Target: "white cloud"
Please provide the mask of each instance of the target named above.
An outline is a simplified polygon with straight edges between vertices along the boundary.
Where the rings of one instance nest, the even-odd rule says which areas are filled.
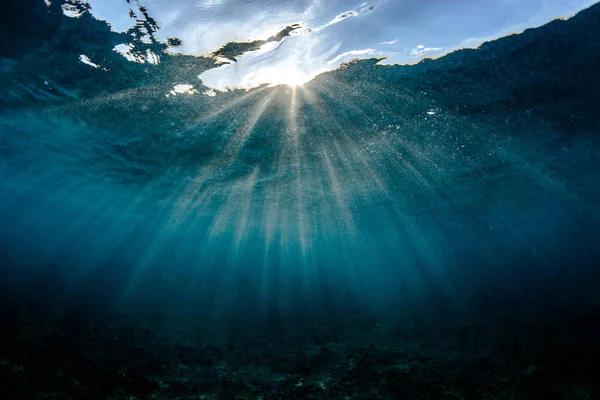
[[[319,42],[318,38],[309,35],[307,36],[296,36],[287,38],[283,44],[275,43],[270,43],[255,51],[247,53],[239,58],[236,63],[228,64],[204,72],[199,77],[207,86],[221,91],[233,88],[249,89],[266,83],[277,84],[301,84],[311,79],[317,74],[330,69],[325,67],[326,61],[334,55],[339,49],[339,43],[322,52],[316,52],[315,48]]]
[[[364,49],[362,50],[354,50],[348,51],[338,55],[334,58],[333,59],[328,61],[327,64],[330,65],[336,63],[336,64],[340,62],[341,60],[350,58],[351,57],[370,55],[374,55],[377,53],[375,49]]]
[[[426,47],[423,45],[418,45],[416,48],[412,49],[408,52],[412,58],[421,58],[426,55],[430,53],[437,52],[442,50],[442,48],[438,47]]]

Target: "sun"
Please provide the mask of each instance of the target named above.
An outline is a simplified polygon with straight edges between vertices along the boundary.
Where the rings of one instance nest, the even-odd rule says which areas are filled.
[[[314,75],[308,74],[295,67],[290,68],[285,68],[269,69],[267,78],[270,86],[285,85],[294,87],[301,86],[312,79],[313,79]]]
[[[315,69],[308,63],[293,58],[275,61],[267,65],[253,65],[252,62],[246,62],[242,59],[238,60],[238,64],[227,64],[204,72],[198,76],[207,87],[220,91],[225,91],[233,89],[240,89],[247,90],[264,85],[271,87],[282,85],[293,87],[301,87],[321,73],[325,72],[323,68]]]

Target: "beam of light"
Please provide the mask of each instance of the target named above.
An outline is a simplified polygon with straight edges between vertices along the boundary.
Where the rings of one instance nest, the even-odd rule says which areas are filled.
[[[352,181],[357,182],[364,182],[368,184],[368,190],[361,191],[361,194],[376,195],[370,186],[371,182],[375,184],[379,190],[389,196],[389,190],[384,182],[382,177],[376,172],[377,169],[370,164],[362,153],[358,144],[353,141],[334,115],[325,108],[319,107],[314,96],[309,90],[305,90],[304,92],[309,104],[313,105],[315,111],[318,115],[318,120],[323,121],[328,121],[333,131],[332,137],[337,138],[334,142],[334,146],[339,159],[343,162],[347,169],[351,171]],[[346,155],[350,156],[353,162]],[[357,162],[361,165],[356,166]],[[338,141],[341,140],[342,144]]]
[[[274,183],[275,187],[272,191],[265,191],[263,209],[263,216],[262,221],[265,251],[268,253],[272,244],[276,232],[278,227],[280,209],[279,206],[281,198],[281,190],[279,180]],[[282,163],[278,163],[278,167],[279,169]]]
[[[412,252],[416,253],[420,259],[424,260],[427,268],[442,271],[429,274],[422,269],[418,269],[419,261],[415,260],[412,264],[420,275],[426,274],[421,279],[427,279],[431,276],[439,277],[436,281],[438,285],[445,285],[449,280],[435,249],[414,219],[406,210],[410,209],[406,201],[397,195],[393,195],[382,177],[376,172],[384,167],[378,163],[373,164],[360,149],[359,145],[352,139],[333,114],[326,109],[318,106],[315,99],[309,90],[305,90],[309,103],[315,105],[315,109],[319,114],[319,120],[328,121],[328,125],[333,131],[333,137],[337,139],[333,141],[333,148],[338,159],[350,173],[350,177],[353,182],[362,182],[370,188],[362,192],[366,196],[364,201],[371,202],[369,198],[383,196],[392,215],[392,219],[399,228],[399,232],[403,232]],[[386,135],[374,138],[378,142],[377,151],[393,155],[402,160],[401,166],[407,169],[401,172],[402,174],[409,172],[420,186],[429,192],[433,192],[430,182],[408,161],[404,159]],[[426,162],[431,160],[413,146],[399,138],[409,152],[416,158]],[[324,156],[328,170],[333,172],[332,162],[324,151]],[[344,108],[353,107],[347,100],[341,104]],[[334,193],[336,193],[335,184],[337,177],[332,177],[330,172],[330,178],[334,186]],[[366,114],[356,106],[354,109],[367,118]],[[440,197],[439,203],[443,204],[440,196],[436,193],[431,193],[435,198]],[[339,205],[342,195],[336,194]],[[374,191],[370,184],[374,184],[378,190]],[[388,159],[380,154],[379,158]],[[328,90],[322,86],[320,90]],[[347,210],[346,205],[340,207]]]
[[[219,190],[220,194],[224,195],[225,190],[227,190],[227,196],[225,203],[218,208],[208,230],[208,239],[212,241],[228,231],[231,226],[230,220],[235,212],[237,207],[236,196],[237,195],[236,190],[239,190],[239,183],[234,183],[227,189],[223,187]]]
[[[342,190],[342,186],[335,168],[325,147],[321,147],[321,158],[324,163],[328,177],[328,184],[334,195],[338,205],[340,212],[349,235],[354,238],[356,231],[353,216],[346,202],[345,196]]]
[[[209,176],[209,172],[207,167],[203,165],[198,167],[195,175],[188,179],[181,182],[173,192],[168,201],[170,201],[173,206],[170,219],[168,225],[170,227],[174,227],[183,223],[186,221],[192,209],[197,206],[202,205],[209,192],[208,190],[202,190]]]
[[[398,145],[414,159],[419,161],[426,169],[436,171],[442,169],[431,158],[413,144],[404,139],[400,136],[403,132],[398,132],[393,143],[386,131],[386,135],[380,135],[373,140],[376,145],[376,152],[383,152],[388,153],[401,163],[413,176],[416,181],[420,183],[421,187],[430,191],[430,195],[440,199],[440,204],[445,204],[442,200],[438,193],[434,191],[430,181],[396,148]],[[347,133],[333,114],[318,107],[319,111],[323,114],[322,118],[332,123],[341,137],[345,139],[346,143],[342,151],[338,150],[342,157],[346,153],[350,154],[353,160],[359,161],[362,165],[358,173],[367,177],[367,182],[373,182],[388,199],[391,205],[395,201],[391,196],[390,190],[376,171],[381,170],[383,166],[378,163],[372,165],[367,159],[363,152],[359,151],[359,146]],[[357,112],[370,122],[371,118],[357,105],[352,101],[345,101],[340,104]],[[327,80],[328,84],[336,85],[338,91],[346,92],[348,88],[333,80]],[[329,92],[326,84],[318,88],[324,93],[327,93],[331,99],[336,99],[335,95]],[[310,102],[315,103],[315,99],[309,99]]]
[[[297,203],[297,213],[298,233],[302,254],[305,256],[308,244],[306,223],[307,219],[305,208],[304,199],[305,195],[303,189],[304,184],[302,180],[301,169],[303,162],[303,158],[300,140],[297,118],[298,107],[297,102],[297,87],[292,87],[288,113],[288,127],[289,135],[292,143],[293,164],[295,172],[295,199]]]
[[[321,78],[324,84],[313,87],[311,89],[315,90],[322,95],[325,94],[328,98],[328,104],[338,103],[346,109],[350,109],[360,114],[363,119],[367,121],[374,122],[374,120],[357,105],[354,101],[350,101],[346,98],[340,98],[340,93],[345,93],[358,94],[359,92],[339,82],[328,74],[323,74]],[[308,90],[305,90],[308,94],[312,93]],[[335,87],[333,91],[330,87]]]
[[[313,108],[317,120],[326,122],[325,127],[328,131],[332,143],[330,147],[334,152],[339,163],[347,173],[347,180],[359,187],[360,195],[365,203],[370,204],[373,199],[381,197],[382,192],[387,199],[391,196],[382,176],[377,172],[377,167],[371,164],[359,144],[354,141],[335,116],[327,107],[320,106],[314,95],[309,88],[304,88],[303,93],[306,100]],[[338,272],[344,274],[350,269],[354,269],[352,276],[359,276],[368,271],[369,260],[363,258],[364,254],[359,253],[356,246],[349,243],[336,243],[331,242],[326,245],[331,249],[335,245],[344,247],[339,253],[344,260],[344,271],[340,270]],[[358,280],[353,279],[348,281],[349,286],[355,295],[362,298],[366,296],[364,285],[360,284]],[[329,235],[325,231],[322,240],[329,241]],[[349,103],[344,102],[340,105],[347,108]],[[326,213],[318,220],[322,220],[327,217]]]
[[[277,253],[282,251],[283,230],[285,225],[285,211],[281,204],[284,191],[282,181],[285,177],[285,161],[284,159],[285,149],[282,144],[282,138],[278,137],[278,147],[279,154],[276,166],[276,179],[272,182],[273,188],[269,187],[264,189],[263,212],[261,220],[261,231],[264,241],[264,256],[260,271],[260,289],[262,294],[263,310],[263,315],[268,315],[271,308],[269,294],[272,286],[277,285],[276,274],[275,276],[271,273],[275,263]],[[279,246],[274,245],[278,236],[279,238]]]
[[[68,166],[57,164],[45,173],[39,175],[39,179],[34,182],[30,188],[34,192],[48,192],[53,194],[49,198],[55,198],[67,207],[72,201],[75,209],[82,209],[83,213],[64,226],[65,234],[62,239],[65,243],[57,245],[55,256],[59,255],[61,248],[71,245],[66,241],[70,238],[76,240],[75,234],[85,225],[88,230],[96,223],[96,228],[104,228],[99,222],[110,220],[115,230],[111,235],[99,235],[98,239],[90,243],[85,243],[89,254],[95,254],[95,263],[89,263],[90,267],[76,270],[69,274],[71,280],[76,281],[88,274],[93,272],[93,266],[98,267],[110,257],[111,252],[115,251],[138,226],[129,219],[138,209],[140,202],[144,200],[143,192],[134,197],[127,194],[121,194],[118,185],[113,182],[99,194],[97,186],[93,184],[81,186],[80,180],[74,178],[69,172]],[[64,138],[80,136],[80,128],[86,128],[75,119],[73,123],[70,118],[62,118],[58,120],[60,129],[53,125],[54,119],[43,120],[46,129],[53,129]],[[79,154],[86,154],[90,149],[85,147],[85,151],[75,152]],[[58,148],[54,151],[64,152],[66,148]],[[61,141],[57,141],[56,146],[64,145]],[[90,146],[99,146],[96,142]],[[55,138],[57,135],[49,135]]]
[[[161,257],[161,253],[176,230],[176,226],[169,219],[172,212],[170,204],[177,195],[176,191],[161,205],[153,204],[159,207],[152,210],[152,222],[159,224],[163,222],[167,225],[167,229],[152,229],[152,226],[145,226],[145,240],[148,244],[143,247],[143,252],[137,255],[130,268],[132,272],[127,283],[124,287],[122,293],[122,299],[126,299],[130,295],[135,293],[142,276],[152,267],[154,262]],[[156,195],[155,191],[159,188],[170,183],[173,176],[177,176],[181,169],[178,165],[170,168],[158,179],[145,187],[136,195],[134,200],[127,206],[116,208],[115,213],[120,216],[115,221],[116,230],[122,235],[114,235],[116,241],[112,247],[116,247],[121,244],[139,228],[141,223],[131,223],[132,218],[136,222],[135,214],[143,211],[147,204],[142,204],[149,199],[153,199]]]
[[[193,209],[208,208],[205,203],[212,201],[217,195],[222,195],[222,191],[218,185],[211,185],[207,182],[212,178],[216,178],[218,173],[226,173],[236,160],[247,139],[248,139],[260,118],[268,106],[273,96],[272,92],[271,94],[262,99],[252,112],[249,119],[229,138],[224,148],[220,153],[213,155],[211,159],[204,164],[199,166],[197,173],[190,181],[181,184],[180,194],[174,202],[176,206],[173,211],[171,223],[175,223],[185,220]],[[220,206],[220,210],[213,221],[209,230],[209,236],[214,238],[220,230],[219,226],[225,223],[226,215],[229,211],[226,206]],[[227,107],[233,107],[240,102],[231,102]]]
[[[265,97],[255,108],[248,119],[229,139],[225,147],[221,153],[222,160],[221,161],[221,167],[229,167],[237,160],[239,153],[254,129],[257,123],[269,105],[276,91],[273,91]]]
[[[243,240],[251,210],[252,200],[254,188],[260,168],[256,167],[245,181],[237,180],[231,184],[228,190],[226,202],[218,210],[210,226],[208,234],[209,239],[213,240],[226,233],[233,232],[236,247],[240,245]],[[222,196],[223,187],[221,187],[220,193]]]
[[[267,89],[266,87],[260,87],[242,94],[238,94],[232,99],[222,103],[221,96],[210,97],[210,104],[213,109],[207,114],[203,114],[190,124],[192,126],[187,130],[192,130],[200,124],[213,120],[225,112],[233,110],[238,107],[243,103],[259,95]],[[205,102],[209,97],[203,97]]]
[[[288,239],[287,233],[289,208],[285,206],[289,205],[288,197],[287,184],[292,178],[290,175],[290,140],[289,135],[283,128],[280,135],[275,136],[276,144],[277,160],[275,164],[275,178],[269,185],[265,191],[264,198],[262,222],[262,228],[264,240],[264,244],[266,252],[271,252],[271,248],[275,239],[278,239],[279,246],[279,250],[283,249],[284,244]],[[281,93],[281,88],[276,90]]]
[[[246,238],[247,231],[246,230],[250,218],[253,195],[257,178],[259,174],[259,167],[255,167],[253,171],[249,176],[242,189],[241,197],[239,206],[238,219],[235,229],[235,237],[236,251],[238,250],[241,244]]]
[[[207,248],[220,246],[219,240],[222,239],[228,246],[227,259],[214,260],[219,266],[219,279],[222,285],[233,288],[236,284],[235,278],[240,266],[244,267],[244,250],[248,250],[249,246],[244,246],[247,242],[249,234],[249,225],[253,220],[254,193],[256,189],[257,178],[260,174],[260,167],[256,166],[244,180],[240,179],[231,185],[225,205],[219,204],[217,215],[209,227],[207,236],[209,241]],[[227,303],[235,300],[235,296],[229,296],[228,291],[218,290],[222,297],[218,303],[222,307],[227,307]],[[204,259],[208,258],[205,252]]]

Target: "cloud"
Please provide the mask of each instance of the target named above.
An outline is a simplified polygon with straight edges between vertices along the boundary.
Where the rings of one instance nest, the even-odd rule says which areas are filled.
[[[369,49],[371,48],[368,49],[347,51],[343,53],[338,55],[334,58],[333,59],[328,61],[327,64],[330,65],[335,63],[339,63],[341,60],[357,56],[374,55],[378,52],[374,49]]]
[[[441,51],[444,48],[438,47],[426,47],[423,45],[418,45],[417,47],[412,49],[408,52],[412,58],[421,58],[426,55],[430,53]]]
[[[285,83],[294,84],[301,84],[311,79],[317,74],[333,68],[326,68],[326,62],[338,52],[340,44],[336,44],[327,49],[317,49],[321,42],[318,36],[305,35],[286,38],[283,43],[268,43],[256,51],[249,52],[239,57],[237,62],[225,65],[206,71],[199,76],[206,86],[219,90],[225,90],[233,88],[249,89],[267,83],[281,84]]]

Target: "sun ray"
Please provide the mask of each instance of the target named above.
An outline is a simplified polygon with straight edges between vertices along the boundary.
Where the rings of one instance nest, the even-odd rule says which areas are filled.
[[[239,214],[235,229],[235,237],[236,251],[238,250],[247,233],[247,227],[250,219],[253,195],[257,178],[259,174],[259,167],[255,167],[253,171],[249,176],[245,182],[242,190],[238,214]]]
[[[327,128],[331,129],[333,138],[330,146],[335,153],[336,157],[348,172],[353,182],[361,182],[369,189],[360,192],[365,196],[363,200],[371,202],[371,198],[382,196],[393,215],[392,220],[396,220],[400,227],[400,232],[406,232],[405,238],[410,242],[410,246],[420,259],[425,261],[427,268],[440,270],[433,275],[438,277],[438,283],[443,284],[449,282],[445,269],[437,255],[436,249],[411,215],[404,210],[410,209],[403,199],[397,195],[393,195],[385,181],[383,176],[376,172],[384,169],[380,162],[375,160],[371,161],[341,125],[335,116],[325,108],[318,106],[318,102],[312,93],[307,89],[305,95],[321,121],[327,121]],[[415,178],[421,187],[431,192],[432,188],[430,183],[414,166],[411,162],[401,155],[386,135],[377,137],[378,151],[387,154],[393,154],[396,158],[401,160],[401,165]],[[347,219],[351,214],[348,210],[344,197],[336,186],[339,179],[335,174],[332,159],[323,150],[323,156],[338,204],[343,212]],[[405,150],[411,153],[415,159],[430,163],[430,159],[411,144],[401,140],[404,145]],[[344,101],[344,107],[348,107],[349,103]],[[359,109],[359,114],[367,115]],[[372,183],[378,190],[373,190]],[[386,159],[379,155],[379,159]],[[438,193],[432,193],[435,197]]]
[[[209,121],[212,121],[226,112],[239,109],[242,104],[249,101],[255,97],[263,93],[267,88],[265,87],[261,87],[251,90],[246,93],[236,96],[231,100],[226,101],[224,104],[220,103],[221,98],[218,96],[206,100],[212,109],[209,113],[203,114],[194,121],[190,123],[190,127],[187,131],[195,129],[198,126]]]
[[[239,129],[229,138],[227,143],[220,156],[222,158],[219,163],[221,168],[226,168],[231,166],[236,160],[240,151],[252,133],[259,120],[267,109],[275,94],[275,91],[273,91],[260,101],[260,103],[253,110],[249,117]]]
[[[315,114],[317,112],[317,118],[322,121],[327,121],[328,125],[334,132],[332,136],[336,138],[333,144],[337,154],[348,170],[350,170],[353,176],[353,181],[360,181],[368,183],[375,183],[379,190],[389,195],[389,190],[383,181],[382,177],[376,172],[376,168],[371,165],[359,149],[359,145],[353,141],[334,115],[325,108],[316,106],[317,102],[312,94],[306,89],[305,94],[309,103],[313,105]],[[369,189],[368,194],[374,195],[373,191]],[[352,161],[345,155],[347,154],[351,155]],[[360,163],[357,166],[356,162]]]
[[[265,250],[268,253],[273,241],[274,237],[278,230],[279,211],[280,212],[279,206],[281,195],[280,182],[275,182],[273,190],[265,190],[265,193],[263,205],[263,217],[262,224],[264,240]],[[278,165],[282,165],[279,162]]]
[[[218,193],[222,195],[222,189],[209,182],[217,178],[223,185],[226,181],[229,170],[236,160],[246,141],[250,136],[258,121],[272,100],[273,94],[267,96],[255,107],[247,121],[228,139],[224,149],[219,153],[215,154],[206,162],[198,167],[196,175],[180,186],[182,189],[178,198],[175,202],[176,206],[173,210],[172,223],[176,223],[185,220],[193,209],[201,209],[204,203],[212,201]],[[228,210],[229,201],[225,206],[221,206],[209,229],[209,236],[214,237],[220,231],[220,227],[224,225],[228,215],[232,210]]]
[[[356,232],[355,229],[354,219],[346,201],[346,197],[343,192],[341,183],[335,168],[326,149],[322,146],[321,151],[321,157],[325,167],[328,178],[328,184],[334,195],[340,212],[349,235],[353,238]]]
[[[301,246],[302,254],[305,255],[308,247],[307,230],[307,216],[305,210],[303,184],[301,167],[303,164],[303,157],[300,139],[297,116],[298,112],[297,95],[297,88],[292,86],[291,91],[288,113],[288,122],[289,140],[291,141],[293,158],[292,159],[295,175],[295,193],[297,220],[297,225],[299,241]]]

